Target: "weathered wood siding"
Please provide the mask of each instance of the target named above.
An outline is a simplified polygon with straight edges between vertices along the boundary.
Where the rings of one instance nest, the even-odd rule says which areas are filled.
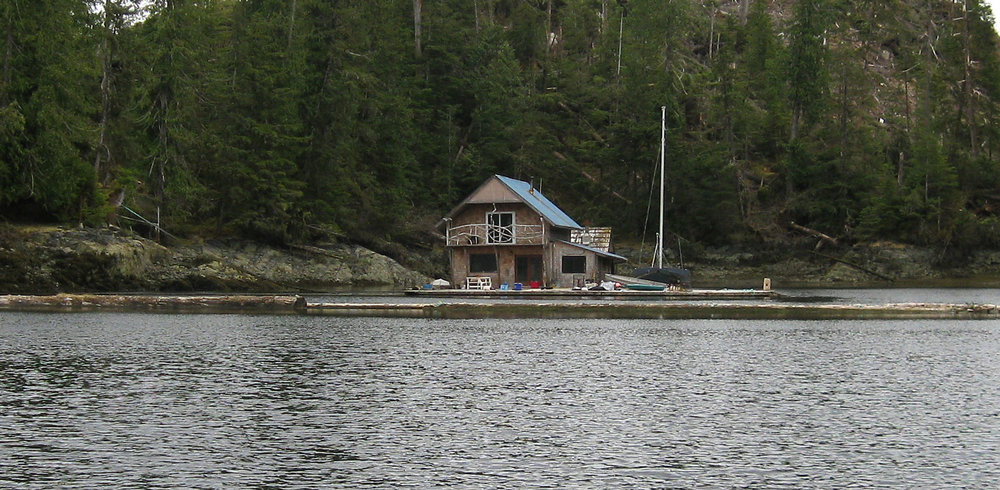
[[[545,225],[545,246],[537,245],[509,245],[501,244],[491,245],[483,244],[450,247],[452,282],[459,287],[464,287],[466,278],[471,276],[490,277],[494,288],[499,288],[504,282],[511,286],[517,281],[516,272],[516,261],[518,256],[541,255],[543,263],[542,283],[548,286],[564,288],[573,287],[578,277],[590,282],[600,282],[606,273],[613,272],[613,263],[610,258],[602,257],[595,253],[564,243],[550,240],[569,240],[569,230],[555,229]],[[541,217],[525,204],[491,204],[471,204],[453,219],[452,227],[485,222],[487,213],[496,212],[513,212],[515,224],[541,223]],[[471,254],[495,254],[497,261],[497,272],[470,272],[470,258]],[[585,256],[586,268],[584,274],[562,273],[562,256]]]
[[[482,186],[465,200],[466,204],[483,204],[504,203],[522,203],[521,199],[512,191],[498,179],[494,177],[490,179]]]
[[[580,277],[588,281],[600,281],[606,272],[611,272],[612,261],[593,252],[553,240],[571,241],[570,229],[554,228],[543,220],[540,214],[521,200],[518,195],[497,179],[492,179],[478,189],[464,201],[460,212],[452,216],[448,226],[452,281],[456,287],[464,287],[468,276],[491,277],[493,288],[498,288],[505,283],[512,287],[518,281],[517,272],[518,256],[541,256],[542,263],[540,280],[544,285],[554,287],[573,287],[575,278]],[[514,243],[490,243],[486,238],[487,216],[491,213],[513,213]],[[474,254],[493,254],[496,258],[497,270],[493,272],[471,272],[470,267],[470,257]],[[562,256],[584,256],[586,261],[586,271],[582,274],[562,273]]]
[[[461,247],[451,247],[451,265],[452,283],[457,287],[464,287],[466,278],[471,276],[480,277],[490,277],[494,288],[499,288],[501,284],[506,283],[512,287],[516,280],[516,257],[521,256],[542,255],[544,260],[545,255],[541,246],[512,246],[497,245],[493,246]],[[471,254],[494,254],[497,259],[497,272],[470,272],[470,258]]]
[[[599,282],[604,278],[604,274],[611,271],[610,266],[611,260],[599,256],[595,253],[564,243],[556,242],[552,244],[551,276],[551,282],[554,287],[573,287],[575,278],[582,276],[587,282]],[[584,256],[586,261],[586,268],[584,273],[563,273],[562,264],[564,256]]]

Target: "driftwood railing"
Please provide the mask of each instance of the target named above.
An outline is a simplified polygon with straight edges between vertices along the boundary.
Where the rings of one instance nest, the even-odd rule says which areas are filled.
[[[504,245],[541,245],[543,241],[543,227],[539,225],[512,225],[502,226],[479,223],[450,227],[447,231],[447,246]]]

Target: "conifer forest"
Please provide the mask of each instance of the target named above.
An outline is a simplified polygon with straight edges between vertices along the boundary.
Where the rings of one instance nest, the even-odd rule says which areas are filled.
[[[145,219],[178,236],[235,236],[280,243],[308,240],[317,234],[405,242],[428,232],[443,215],[493,173],[531,181],[579,223],[615,227],[616,238],[638,237],[655,224],[662,106],[666,106],[666,225],[671,237],[707,245],[786,243],[800,225],[850,243],[884,240],[957,249],[1000,248],[1000,45],[989,6],[979,0],[5,0],[0,3],[0,221],[143,227]]]

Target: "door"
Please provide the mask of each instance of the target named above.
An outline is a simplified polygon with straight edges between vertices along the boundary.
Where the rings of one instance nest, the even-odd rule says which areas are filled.
[[[543,266],[542,255],[523,255],[515,257],[515,281],[526,285],[533,281],[542,282],[542,274]]]

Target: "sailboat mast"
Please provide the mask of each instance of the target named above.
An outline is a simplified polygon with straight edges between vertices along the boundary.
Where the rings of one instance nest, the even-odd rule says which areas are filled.
[[[663,250],[664,224],[664,194],[665,172],[665,117],[666,107],[661,105],[661,144],[660,167],[660,189],[659,228],[657,247],[657,268],[662,268]]]

